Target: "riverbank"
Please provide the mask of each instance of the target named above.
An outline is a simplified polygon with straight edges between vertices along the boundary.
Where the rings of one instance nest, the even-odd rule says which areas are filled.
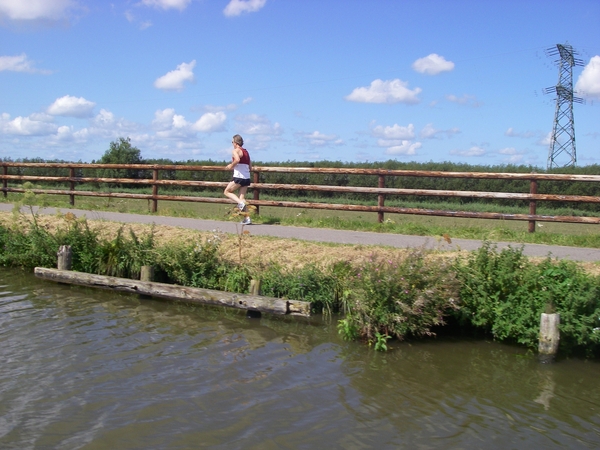
[[[520,246],[501,248],[490,242],[478,243],[478,248],[472,251],[448,248],[455,244],[449,236],[428,240],[429,246],[399,247],[307,241],[255,235],[253,226],[246,227],[230,222],[218,222],[236,232],[227,232],[217,228],[202,230],[147,223],[121,223],[75,215],[72,211],[50,214],[2,214],[0,218],[1,243],[0,264],[9,267],[56,267],[56,253],[60,245],[71,245],[74,253],[73,270],[94,274],[138,279],[142,265],[153,265],[159,281],[185,286],[247,294],[252,279],[260,279],[262,296],[308,301],[313,312],[345,313],[338,321],[339,332],[347,340],[361,339],[385,351],[387,339],[430,336],[433,329],[451,321],[490,335],[497,340],[518,343],[532,349],[537,348],[541,312],[561,313],[561,347],[566,354],[582,351],[592,357],[600,346],[600,279],[596,262],[573,262],[567,258],[527,257]],[[194,221],[195,227],[207,225],[206,221]]]
[[[361,261],[374,253],[384,256],[405,254],[408,248],[421,248],[450,257],[476,250],[482,247],[482,240],[456,239],[451,234],[442,236],[419,236],[274,225],[252,225],[243,227],[244,233],[242,255],[247,263],[261,261],[274,261],[285,266],[300,267],[308,263],[324,265],[340,260]],[[50,227],[55,227],[66,213],[79,218],[85,217],[93,228],[112,236],[124,226],[138,234],[147,233],[153,226],[158,241],[172,241],[187,242],[195,237],[208,238],[216,232],[222,240],[220,254],[228,260],[239,262],[239,235],[243,228],[235,221],[222,221],[151,215],[143,215],[113,212],[33,207],[33,211]],[[499,250],[509,248],[522,248],[523,254],[535,262],[548,257],[575,261],[591,274],[600,276],[600,249],[506,242],[493,242]],[[0,204],[0,221],[5,224],[13,221],[12,204]],[[24,216],[32,216],[27,208],[22,208]]]
[[[244,264],[251,266],[275,263],[290,269],[301,268],[307,265],[315,265],[319,267],[325,267],[340,261],[349,261],[360,263],[374,256],[390,259],[406,254],[407,248],[377,245],[350,244],[308,241],[297,238],[285,238],[255,234],[256,227],[244,226],[230,222],[210,223],[211,229],[194,229],[181,226],[149,223],[130,223],[107,220],[103,218],[91,218],[84,214],[91,230],[98,233],[101,238],[108,240],[114,239],[120,230],[127,232],[131,231],[138,236],[144,236],[152,233],[157,244],[161,246],[176,244],[219,240],[218,253],[219,257],[231,263],[240,263],[240,255]],[[52,215],[46,214],[39,214],[36,219],[41,227],[53,233],[66,224],[65,217],[73,213],[68,211]],[[19,218],[8,212],[0,212],[0,224],[5,226],[16,225],[26,230],[31,224],[31,215],[23,214]],[[455,257],[461,250],[443,251],[445,257]],[[95,213],[87,212],[92,217]]]

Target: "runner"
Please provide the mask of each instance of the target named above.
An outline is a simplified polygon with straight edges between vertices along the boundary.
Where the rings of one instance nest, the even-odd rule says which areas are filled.
[[[242,147],[244,142],[242,137],[236,134],[232,140],[233,147],[232,154],[232,162],[225,167],[228,169],[233,169],[233,174],[232,181],[229,183],[224,191],[224,195],[237,203],[238,207],[241,212],[247,212],[245,200],[245,195],[251,182],[250,178],[251,162],[248,151]],[[248,214],[241,223],[246,225],[252,223]],[[239,196],[234,193],[239,188]]]

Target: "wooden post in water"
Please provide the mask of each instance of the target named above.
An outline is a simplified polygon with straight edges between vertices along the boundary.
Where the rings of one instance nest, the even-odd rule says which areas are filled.
[[[140,281],[149,282],[155,281],[154,280],[154,268],[155,267],[146,265],[141,267],[140,274]],[[152,298],[151,296],[142,294],[139,294],[139,298],[142,299],[147,299]]]
[[[560,319],[560,315],[555,313],[551,314],[542,313],[540,323],[539,345],[538,348],[539,354],[545,357],[551,357],[557,354],[560,337],[559,329]]]
[[[260,279],[252,279],[250,285],[250,294],[254,296],[260,296]],[[248,310],[246,314],[247,319],[248,318],[261,318],[261,312],[256,310]]]
[[[256,280],[257,279],[252,279],[250,283],[250,294],[252,295],[259,296],[260,294],[260,283],[261,285],[260,279]]]
[[[72,267],[72,251],[71,246],[67,245],[61,245],[57,254],[57,266],[58,270],[65,270],[70,271]]]
[[[141,267],[140,276],[140,281],[150,281],[148,282],[154,281],[154,268],[155,267],[146,265]]]

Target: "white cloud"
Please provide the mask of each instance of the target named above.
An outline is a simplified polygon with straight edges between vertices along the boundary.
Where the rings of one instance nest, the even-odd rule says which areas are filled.
[[[331,135],[327,135],[322,133],[318,131],[315,131],[311,133],[298,133],[297,135],[301,141],[306,142],[308,145],[316,147],[322,147],[330,145],[342,145],[343,141],[336,134]]]
[[[22,54],[17,56],[0,56],[0,72],[5,71],[25,72],[30,73],[49,73],[49,71],[41,70],[37,69],[33,67],[33,62],[27,58],[26,54]]]
[[[254,114],[242,115],[236,117],[235,120],[237,122],[239,131],[241,133],[255,135],[270,135],[272,136],[281,134],[283,130],[280,124],[276,122],[273,124],[267,117]]]
[[[600,99],[600,56],[596,55],[589,60],[591,61],[587,64],[577,80],[575,88],[579,95],[588,98],[595,98]]]
[[[414,130],[414,125],[410,123],[407,127],[403,127],[397,124],[392,125],[394,126],[377,126],[372,129],[372,136],[379,137],[385,139],[394,139],[409,140],[413,139],[415,135]]]
[[[455,155],[470,157],[476,157],[483,156],[486,154],[486,150],[482,148],[477,146],[474,146],[467,150],[454,150],[450,152],[450,154]]]
[[[197,132],[201,132],[206,133],[224,130],[224,124],[227,117],[224,112],[208,113],[203,114],[195,123],[188,122],[184,116],[175,113],[174,108],[170,108],[160,111],[156,111],[152,124],[156,132],[157,137],[170,139],[175,138],[179,138],[190,139],[195,137]]]
[[[168,129],[171,125],[175,112],[173,108],[169,108],[161,111],[155,111],[155,118],[152,122],[152,124],[155,129],[162,130]]]
[[[548,132],[547,134],[540,139],[537,143],[537,144],[541,146],[548,147],[551,145],[552,139],[552,132]]]
[[[94,118],[92,123],[96,126],[99,127],[106,127],[111,125],[114,124],[115,120],[114,115],[113,113],[104,109],[101,109],[99,114]]]
[[[420,131],[419,136],[423,139],[434,139],[438,138],[438,136],[442,135],[446,135],[446,137],[450,137],[461,132],[457,127],[446,130],[441,130],[434,128],[433,124],[428,124]]]
[[[194,82],[194,77],[193,70],[196,64],[195,59],[189,63],[183,63],[177,66],[177,69],[171,71],[155,80],[154,85],[156,88],[164,90],[182,90],[184,86],[184,82]]]
[[[77,7],[77,2],[74,0],[0,0],[0,17],[5,16],[12,20],[57,20],[66,18],[73,8]]]
[[[444,57],[434,53],[422,58],[416,60],[412,65],[412,67],[416,72],[431,75],[436,75],[442,72],[452,71],[455,65],[452,61],[447,61]]]
[[[135,132],[139,131],[141,125],[128,121],[123,118],[115,118],[113,113],[105,109],[101,109],[99,114],[96,115],[90,122],[89,132],[94,135],[105,136],[117,136],[130,135]]]
[[[57,99],[52,105],[50,105],[47,110],[47,114],[80,118],[91,117],[93,113],[93,109],[96,104],[81,97],[77,98],[72,96],[67,95]]]
[[[57,128],[56,124],[52,123],[52,118],[43,114],[38,114],[27,117],[20,116],[11,120],[10,115],[4,112],[0,118],[0,130],[2,134],[10,135],[33,136],[45,136],[54,133]]]
[[[156,136],[160,138],[172,139],[173,138],[189,138],[196,134],[191,128],[191,124],[185,120],[184,116],[176,114],[174,109],[169,108],[164,110],[155,112],[155,118],[152,123],[156,130]]]
[[[396,145],[391,146],[386,149],[385,154],[392,155],[396,155],[411,156],[416,154],[416,150],[417,150],[423,146],[420,142],[413,143],[407,140],[403,140]]]
[[[140,30],[144,30],[152,26],[153,25],[151,21],[149,20],[138,20],[138,19],[131,10],[126,10],[128,11],[125,11],[124,15],[127,21],[134,24],[137,24]]]
[[[182,11],[187,8],[187,7],[191,2],[191,0],[143,0],[139,3],[145,6],[154,7],[160,9],[166,10],[171,9],[176,9]]]
[[[505,136],[511,137],[528,138],[534,137],[538,135],[540,133],[537,133],[529,131],[523,132],[519,132],[515,131],[512,127],[510,127],[505,131]]]
[[[223,131],[225,122],[227,117],[225,113],[220,111],[214,113],[210,112],[204,114],[193,124],[192,129],[198,131],[207,133],[208,132]]]
[[[87,143],[91,139],[93,134],[88,128],[84,128],[79,130],[74,130],[73,127],[67,126],[60,126],[56,131],[56,133],[51,137],[51,141],[55,143],[69,143],[76,142],[82,144]],[[108,135],[104,137],[113,137],[113,135]]]
[[[231,0],[228,4],[223,11],[224,15],[228,17],[238,16],[243,13],[247,13],[256,12],[263,8],[266,4],[266,0]]]
[[[446,99],[451,102],[460,104],[464,105],[468,105],[473,107],[477,107],[481,106],[481,103],[477,100],[475,96],[469,95],[466,94],[461,97],[458,97],[452,94],[448,94],[450,95],[446,95]]]
[[[515,148],[509,147],[502,149],[498,151],[502,155],[507,155],[507,157],[503,158],[503,161],[509,163],[519,163],[523,161],[524,157],[523,153],[518,151]]]
[[[257,150],[264,150],[269,144],[273,140],[283,133],[283,129],[279,123],[272,123],[271,120],[264,116],[255,114],[250,114],[248,115],[240,115],[235,117],[236,127],[236,131],[242,135],[246,142],[246,135],[250,135],[252,137],[251,142],[252,149]]]
[[[344,98],[349,101],[368,103],[386,103],[390,104],[399,103],[414,104],[419,103],[418,95],[422,90],[418,87],[413,90],[407,88],[408,83],[398,79],[384,81],[380,79],[375,79],[369,87],[362,87],[354,89],[352,93]]]

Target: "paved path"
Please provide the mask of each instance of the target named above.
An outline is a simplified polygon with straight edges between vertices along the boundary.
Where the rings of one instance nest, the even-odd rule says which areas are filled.
[[[346,244],[381,245],[401,248],[420,247],[444,250],[475,250],[481,246],[483,242],[476,240],[454,239],[449,243],[435,237],[429,237],[367,232],[351,231],[275,225],[251,225],[246,228],[254,235],[269,236],[310,241]],[[85,216],[91,220],[104,220],[125,223],[141,223],[173,226],[204,231],[208,231],[216,229],[229,233],[237,233],[235,222],[133,214],[112,212],[65,209],[60,208],[61,213],[71,212],[78,217]],[[524,244],[523,253],[528,256],[543,257],[550,255],[555,258],[579,261],[600,261],[600,249],[544,245],[536,244]],[[55,215],[58,210],[54,208],[43,208],[36,211],[42,214]],[[518,243],[499,242],[495,243],[499,249],[509,246],[520,247]],[[0,204],[0,211],[11,211],[14,206],[10,204]]]

